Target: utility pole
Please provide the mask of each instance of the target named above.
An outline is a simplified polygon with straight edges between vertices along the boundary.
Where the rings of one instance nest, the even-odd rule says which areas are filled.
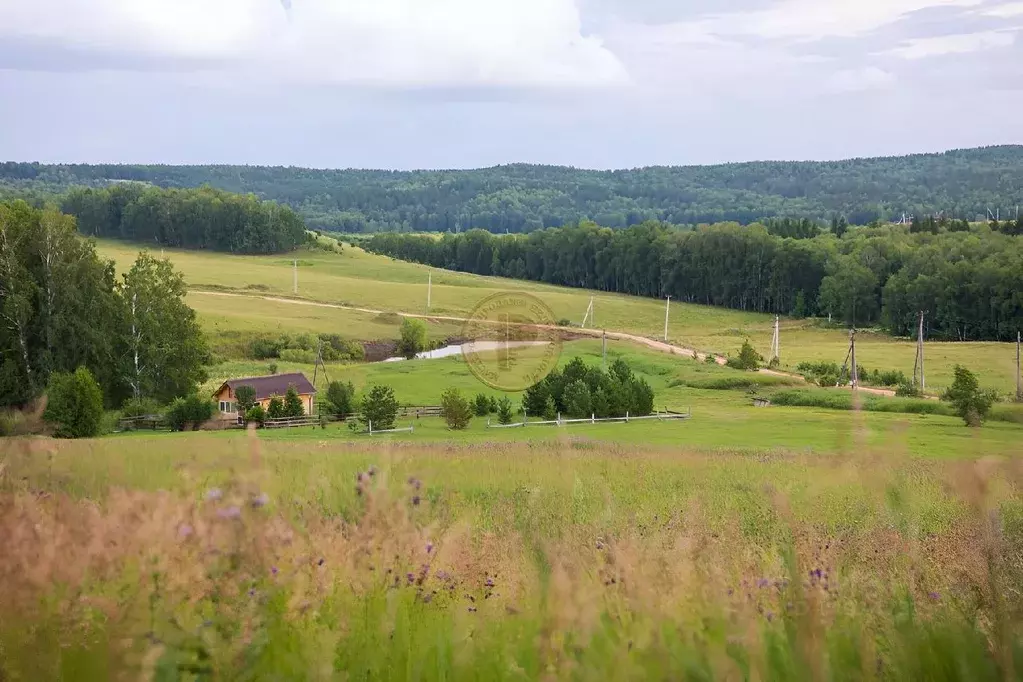
[[[293,262],[293,293],[297,295],[298,293],[298,279],[297,262],[297,258]]]
[[[593,297],[591,296],[581,327],[585,330],[588,320],[591,325],[594,321],[593,308],[594,310],[593,301]]]
[[[1017,367],[1016,374],[1017,391],[1016,393],[1017,401],[1023,402],[1023,373],[1021,373],[1021,337],[1021,333],[1017,331],[1016,362]]]
[[[780,364],[780,316],[776,316],[771,350],[772,354],[772,362],[777,360]]]
[[[850,329],[850,345],[846,360],[847,363],[851,362],[850,376],[851,386],[854,391],[858,388],[858,372],[855,349],[855,328]]]
[[[428,275],[428,284],[427,307],[427,311],[428,313],[431,307],[432,287],[432,271]]]
[[[921,394],[923,394],[926,386],[925,381],[924,350],[923,340],[924,328],[924,318],[925,314],[922,310],[919,315],[918,339],[917,344],[917,356],[914,373],[914,384],[916,379],[916,368],[919,367],[919,389]]]
[[[667,342],[668,340],[668,327],[669,323],[670,301],[670,295],[668,295],[666,303],[665,321],[664,330],[664,341]]]

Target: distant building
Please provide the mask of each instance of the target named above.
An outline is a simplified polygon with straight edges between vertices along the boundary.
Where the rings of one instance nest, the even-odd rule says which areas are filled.
[[[255,401],[265,409],[269,407],[270,400],[274,397],[283,398],[290,386],[294,386],[302,402],[306,414],[313,414],[314,410],[316,389],[303,373],[291,373],[257,377],[229,379],[213,394],[224,419],[233,419],[239,416],[235,391],[242,386],[250,386],[255,392]]]

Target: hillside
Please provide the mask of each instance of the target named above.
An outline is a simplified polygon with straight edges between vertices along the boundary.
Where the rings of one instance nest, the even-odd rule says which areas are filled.
[[[206,184],[232,192],[251,193],[295,207],[310,227],[351,232],[392,231],[452,231],[476,226],[498,232],[526,232],[543,227],[560,226],[588,218],[610,227],[624,227],[651,219],[680,224],[731,221],[746,223],[776,215],[826,221],[838,213],[855,225],[894,218],[904,213],[947,213],[970,219],[999,210],[1004,218],[1023,203],[1023,146],[1002,146],[898,157],[821,162],[755,162],[709,166],[653,167],[629,170],[599,171],[550,166],[510,165],[477,170],[399,171],[369,170],[323,170],[259,166],[55,165],[0,162],[0,190],[62,193],[74,185],[100,186],[129,179],[167,187],[194,187]]]

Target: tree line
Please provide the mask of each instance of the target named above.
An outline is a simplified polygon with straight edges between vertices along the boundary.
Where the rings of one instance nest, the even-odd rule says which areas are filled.
[[[0,203],[0,407],[23,406],[41,396],[55,374],[60,385],[69,384],[66,376],[83,367],[98,381],[105,404],[115,408],[131,400],[151,399],[164,404],[193,391],[204,380],[209,351],[193,310],[183,301],[187,290],[182,276],[167,262],[142,252],[128,272],[117,278],[113,263],[99,258],[92,243],[78,236],[74,218],[52,208],[36,209],[21,201]]]
[[[657,167],[610,171],[518,164],[475,170],[434,171],[332,170],[274,167],[213,165],[208,166],[0,163],[0,196],[4,187],[59,194],[75,186],[102,187],[127,180],[171,188],[210,186],[280,202],[295,208],[312,228],[346,232],[415,231],[453,232],[479,228],[498,233],[517,233],[567,225],[589,218],[608,227],[622,228],[652,220],[682,225],[722,222],[746,224],[769,218],[798,218],[824,224],[837,214],[854,224],[898,219],[903,215],[947,214],[972,221],[1000,209],[1003,216],[1023,202],[1023,189],[1017,179],[1023,162],[1023,146],[1002,146],[897,157],[820,162],[757,162],[703,166]]]
[[[780,237],[759,224],[744,226],[729,222],[687,231],[652,222],[617,231],[588,222],[574,226],[542,230],[526,235],[494,235],[481,230],[439,237],[381,233],[363,242],[369,251],[440,268],[626,294],[662,298],[798,317],[827,316],[835,321],[858,326],[883,325],[896,335],[913,336],[919,311],[926,311],[927,337],[951,340],[1012,340],[1023,325],[1023,240],[1012,235],[1023,229],[1023,222],[969,225],[964,233],[959,223],[949,221],[932,233],[895,225],[849,229],[840,239],[830,232],[807,238]]]
[[[303,219],[289,207],[258,199],[253,195],[239,195],[208,187],[193,189],[166,189],[130,182],[103,188],[73,188],[62,200],[62,210],[77,218],[79,232],[88,236],[107,237],[188,249],[206,249],[236,253],[261,254],[279,253],[293,250],[308,240]]]

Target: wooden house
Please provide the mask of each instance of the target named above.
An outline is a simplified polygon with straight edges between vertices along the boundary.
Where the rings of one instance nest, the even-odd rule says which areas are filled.
[[[223,418],[234,419],[239,417],[235,391],[242,386],[250,386],[255,392],[255,401],[265,409],[269,407],[270,400],[275,396],[283,399],[289,387],[294,386],[303,404],[306,414],[314,414],[316,389],[303,373],[291,373],[265,376],[233,379],[228,380],[215,392],[214,397]]]

